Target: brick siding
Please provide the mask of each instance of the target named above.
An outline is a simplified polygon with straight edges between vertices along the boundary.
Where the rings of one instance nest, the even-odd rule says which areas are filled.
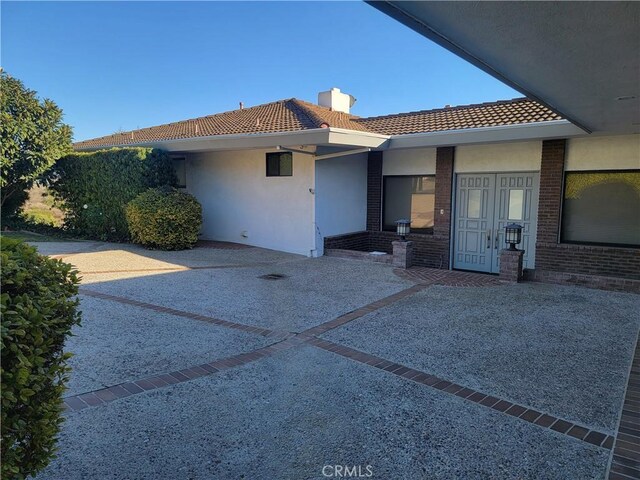
[[[538,242],[536,248],[536,270],[563,272],[640,280],[640,249],[568,244],[546,243]]]
[[[560,215],[563,191],[564,161],[565,155],[566,139],[542,141],[542,152],[540,178],[540,187],[538,211],[537,242],[548,243],[557,243],[559,238]]]
[[[566,140],[549,140],[543,141],[541,163],[535,272],[529,273],[528,278],[541,281],[555,281],[559,283],[572,283],[616,290],[634,291],[633,282],[627,282],[623,280],[640,280],[640,249],[570,244],[560,244],[559,239],[563,190],[564,164]]]
[[[379,151],[371,151],[368,155],[367,190],[367,213],[366,228],[370,231],[381,231],[382,197],[382,178],[383,152]]]

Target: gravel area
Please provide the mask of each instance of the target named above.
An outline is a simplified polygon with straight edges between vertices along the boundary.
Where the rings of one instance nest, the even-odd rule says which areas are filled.
[[[307,346],[286,352],[234,370],[122,399],[102,406],[67,414],[67,421],[63,424],[58,458],[37,478],[41,480],[141,479],[322,479],[323,465],[361,466],[363,474],[369,464],[375,479],[603,479],[610,452],[601,449],[383,372]]]
[[[83,272],[106,271],[181,268],[203,267],[210,266],[247,265],[258,263],[266,263],[283,262],[305,258],[301,256],[259,248],[249,248],[238,250],[203,248],[199,247],[190,250],[176,251],[169,251],[149,250],[137,245],[99,242],[59,243],[54,242],[46,243],[31,243],[36,246],[41,253],[48,255],[58,255],[68,253],[74,253],[64,260],[71,263]]]
[[[324,337],[487,393],[539,409],[610,433],[615,430],[640,323],[640,296],[563,286],[530,283],[510,286],[474,288],[433,287],[328,333]]]
[[[256,335],[235,331],[198,321],[164,314],[128,305],[122,305],[114,302],[81,296],[81,309],[83,313],[82,326],[74,328],[74,335],[67,340],[66,350],[75,354],[70,363],[72,370],[69,386],[65,396],[75,395],[128,381],[136,380],[152,374],[164,373],[190,367],[199,364],[253,350],[271,344],[272,340]]]
[[[389,266],[365,262],[327,257],[314,259],[303,258],[267,266],[212,270],[198,270],[156,273],[146,276],[133,273],[128,276],[120,274],[87,275],[82,283],[89,289],[178,309],[199,313],[227,320],[279,330],[301,331],[411,286],[411,282],[398,278]],[[257,277],[271,273],[284,274],[286,278],[278,280],[266,280]],[[245,254],[243,250],[234,254],[241,256]],[[178,284],[186,287],[176,288]]]

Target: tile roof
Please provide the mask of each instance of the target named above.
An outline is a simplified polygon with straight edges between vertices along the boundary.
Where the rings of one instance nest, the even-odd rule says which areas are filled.
[[[510,100],[405,113],[365,118],[343,113],[296,99],[283,100],[252,107],[146,128],[120,133],[74,143],[75,149],[85,149],[137,144],[157,141],[232,134],[255,134],[297,131],[320,128],[324,126],[389,135],[397,135],[496,126],[521,124],[563,119],[557,114],[526,97]]]
[[[287,99],[252,107],[146,128],[114,134],[75,143],[74,148],[79,149],[137,144],[156,141],[233,134],[255,134],[296,131],[321,128],[323,125],[340,128],[361,131],[369,131],[365,127],[355,121],[358,117],[326,108],[296,99]]]
[[[398,135],[486,127],[522,124],[563,119],[559,115],[536,102],[525,98],[515,98],[517,99],[498,101],[494,102],[404,113],[359,119],[358,122],[373,131],[387,135]]]

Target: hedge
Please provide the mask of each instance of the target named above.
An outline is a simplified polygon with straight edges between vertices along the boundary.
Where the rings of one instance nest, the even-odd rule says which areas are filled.
[[[179,250],[193,247],[197,241],[202,221],[202,209],[200,204],[193,196],[170,187],[161,187],[144,191],[126,206],[126,216],[132,240],[149,248],[168,250]]]
[[[55,453],[56,438],[61,422],[61,400],[69,370],[66,361],[70,355],[63,353],[64,338],[70,334],[72,326],[80,324],[80,313],[77,308],[78,277],[70,265],[39,255],[34,248],[14,239],[1,237],[1,338],[2,344],[0,373],[1,379],[1,436],[2,478],[21,479],[34,474],[46,466]]]
[[[167,153],[157,149],[141,148],[115,148],[86,153],[75,153],[58,160],[49,174],[50,188],[55,198],[61,201],[61,206],[65,213],[65,228],[76,235],[103,240],[125,241],[130,238],[124,211],[126,204],[146,189],[163,185],[175,185],[177,181],[171,159]]]

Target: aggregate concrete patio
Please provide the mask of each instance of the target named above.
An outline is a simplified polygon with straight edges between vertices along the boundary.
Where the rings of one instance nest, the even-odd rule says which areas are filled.
[[[640,327],[640,296],[538,284],[497,285],[494,277],[455,275],[455,285],[468,283],[474,287],[437,286],[425,281],[418,285],[386,265],[327,257],[312,259],[255,248],[238,249],[215,244],[185,252],[153,252],[129,245],[82,242],[36,244],[40,251],[77,265],[83,276],[81,298],[84,320],[66,346],[75,354],[58,457],[37,479],[305,479],[338,477],[338,466],[359,467],[360,474],[383,479],[574,479],[633,478],[640,468],[639,388],[635,386],[637,365],[629,376]],[[278,281],[259,278],[274,273],[285,276]]]

